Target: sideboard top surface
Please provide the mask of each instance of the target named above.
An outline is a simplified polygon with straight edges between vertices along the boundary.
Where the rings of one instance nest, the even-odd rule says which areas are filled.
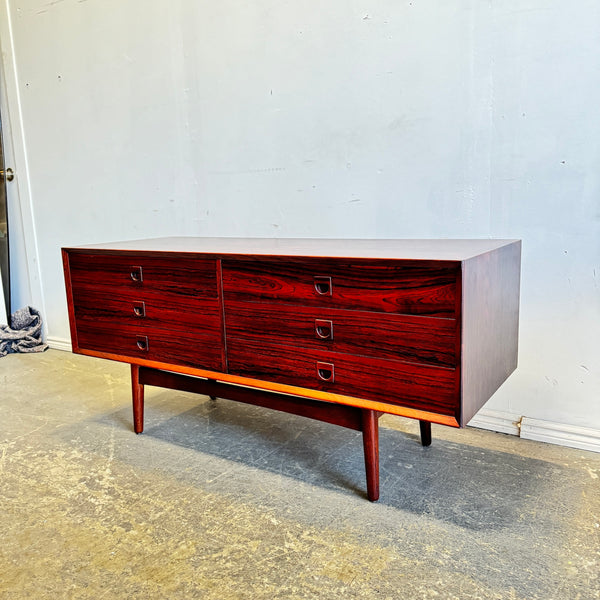
[[[75,249],[82,250],[195,253],[225,255],[295,256],[309,257],[371,258],[388,259],[463,261],[514,243],[520,240],[476,239],[347,239],[272,238],[195,237],[166,237],[160,238],[125,241],[82,246]]]

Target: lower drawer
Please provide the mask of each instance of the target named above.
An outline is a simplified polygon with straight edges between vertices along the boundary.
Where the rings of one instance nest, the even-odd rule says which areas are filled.
[[[253,341],[227,338],[228,372],[235,375],[378,401],[451,416],[458,416],[458,388],[457,384],[458,370],[453,369],[324,351],[319,351]]]
[[[79,290],[73,294],[73,302],[74,314],[78,324],[84,321],[95,323],[106,322],[145,328],[150,327],[218,334],[221,324],[218,299],[196,298],[174,295],[145,293],[135,290],[120,290],[117,295],[111,290],[94,289],[96,290]]]
[[[216,335],[189,333],[131,326],[107,323],[92,323],[80,322],[77,327],[77,342],[80,349],[120,355],[132,359],[142,359],[217,371],[224,371],[221,337]]]

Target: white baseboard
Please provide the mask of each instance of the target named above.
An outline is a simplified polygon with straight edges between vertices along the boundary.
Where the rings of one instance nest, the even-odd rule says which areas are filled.
[[[469,422],[469,426],[520,436],[521,438],[596,452],[600,452],[600,430],[578,426],[541,420],[527,417],[522,417],[509,413],[483,409]]]
[[[65,351],[72,352],[72,346],[70,340],[61,338],[47,337],[45,341],[50,348]]]
[[[519,436],[519,424],[521,420],[520,416],[500,411],[482,409],[474,416],[468,424],[470,426],[493,431]]]
[[[593,429],[584,427],[550,422],[542,420],[524,417],[521,422],[520,434],[521,438],[539,441],[596,452],[600,452],[600,430]]]

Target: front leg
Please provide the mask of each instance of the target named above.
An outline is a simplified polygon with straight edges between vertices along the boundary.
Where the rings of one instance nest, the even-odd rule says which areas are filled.
[[[379,446],[378,423],[380,413],[373,410],[366,409],[362,409],[361,414],[361,426],[363,438],[363,442],[365,465],[367,484],[367,496],[370,501],[374,502],[379,499]]]
[[[140,383],[139,376],[139,371],[140,367],[131,363],[132,402],[133,400],[133,412],[134,430],[137,435],[143,431],[144,396],[144,385]]]

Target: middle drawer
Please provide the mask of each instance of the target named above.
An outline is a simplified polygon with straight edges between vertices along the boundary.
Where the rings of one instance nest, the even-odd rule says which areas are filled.
[[[187,297],[175,294],[160,294],[150,291],[120,290],[118,296],[111,291],[99,289],[79,289],[73,296],[74,314],[78,323],[85,322],[89,323],[118,322],[125,325],[204,332],[219,332],[221,325],[218,299]]]
[[[226,304],[226,337],[283,344],[297,347],[315,349],[449,367],[456,368],[457,321],[453,319],[332,309],[325,309],[270,303],[259,304],[228,300]]]

